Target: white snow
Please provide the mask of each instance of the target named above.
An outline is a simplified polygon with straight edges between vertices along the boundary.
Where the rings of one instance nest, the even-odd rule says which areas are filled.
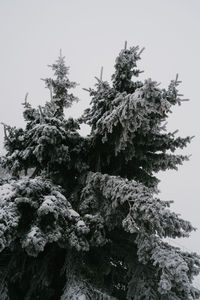
[[[76,210],[71,209],[69,209],[69,213],[70,217],[75,217],[76,218],[81,216],[75,211]]]
[[[0,201],[7,199],[8,199],[12,196],[13,192],[13,186],[11,184],[5,183],[7,184],[2,184],[4,185],[0,186]]]
[[[80,220],[77,222],[77,226],[80,227],[85,227],[86,226],[84,222],[85,221]]]

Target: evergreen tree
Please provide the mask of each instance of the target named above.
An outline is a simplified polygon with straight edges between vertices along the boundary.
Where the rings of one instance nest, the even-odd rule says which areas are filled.
[[[1,158],[1,163],[12,175],[8,178],[1,178],[0,186],[0,299],[5,300],[39,299],[56,300],[122,299],[135,300],[149,299],[174,300],[199,299],[200,291],[191,284],[193,279],[200,271],[200,258],[197,254],[185,252],[164,242],[164,238],[188,237],[190,232],[194,229],[190,222],[184,220],[169,209],[171,201],[161,201],[158,197],[158,179],[155,174],[160,170],[174,169],[189,157],[175,154],[175,150],[184,148],[190,141],[190,137],[182,138],[166,130],[165,122],[173,105],[181,104],[181,99],[178,93],[178,78],[172,81],[167,89],[160,89],[158,84],[150,79],[143,82],[134,80],[140,73],[136,66],[142,52],[136,47],[121,50],[116,60],[115,71],[112,77],[112,84],[98,79],[95,88],[89,90],[91,105],[79,120],[65,119],[64,110],[78,99],[68,91],[77,85],[68,79],[68,70],[62,56],[51,67],[54,72],[54,79],[45,79],[45,83],[50,91],[51,99],[42,107],[33,109],[26,97],[24,104],[25,129],[4,125],[6,155]],[[91,134],[86,137],[81,137],[78,131],[81,121],[91,125]]]

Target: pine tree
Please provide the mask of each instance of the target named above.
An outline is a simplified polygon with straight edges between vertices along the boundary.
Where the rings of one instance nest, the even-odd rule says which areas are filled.
[[[134,80],[141,72],[136,68],[142,52],[138,47],[124,48],[117,58],[111,84],[98,78],[95,88],[88,90],[91,98],[91,104],[80,119],[65,118],[64,110],[78,100],[69,90],[77,85],[68,78],[68,70],[62,55],[51,67],[54,72],[54,78],[44,79],[46,86],[50,91],[50,99],[43,107],[33,108],[26,98],[24,104],[24,118],[27,124],[24,129],[4,125],[6,155],[1,158],[1,165],[11,173],[10,178],[1,178],[0,186],[0,299],[21,300],[43,299],[52,300],[126,299],[130,300],[151,299],[172,300],[199,299],[200,291],[193,286],[192,279],[200,272],[200,258],[197,254],[185,252],[164,242],[164,238],[188,237],[194,227],[169,209],[171,201],[163,201],[158,198],[158,180],[156,172],[174,169],[189,157],[176,154],[175,150],[183,148],[191,141],[191,137],[182,138],[166,130],[165,123],[174,105],[181,104],[182,100],[178,92],[178,77],[172,81],[167,89],[161,89],[158,84],[150,79],[143,82]],[[81,121],[91,126],[91,134],[84,138],[78,133]]]

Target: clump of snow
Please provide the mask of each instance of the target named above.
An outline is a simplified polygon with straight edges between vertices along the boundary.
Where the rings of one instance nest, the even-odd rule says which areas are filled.
[[[77,222],[77,226],[80,227],[85,226],[85,225],[84,221],[80,220]]]
[[[75,210],[71,209],[69,209],[69,218],[71,219],[75,218],[75,219],[80,217],[80,216]]]
[[[38,210],[38,215],[45,214],[47,214],[51,212],[55,212],[56,201],[57,201],[56,197],[52,195],[46,195],[48,196],[44,196],[44,200],[39,209]]]
[[[5,183],[7,184],[2,184],[4,185],[0,186],[0,198],[1,202],[5,200],[5,201],[11,198],[14,193],[13,190],[13,186],[11,184]]]

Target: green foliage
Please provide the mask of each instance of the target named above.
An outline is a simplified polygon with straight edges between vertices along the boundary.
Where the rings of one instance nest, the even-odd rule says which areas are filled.
[[[51,67],[55,71],[56,79],[51,81],[52,85],[56,87],[53,89],[51,101],[45,103],[44,107],[39,106],[39,108],[35,109],[27,102],[27,95],[24,104],[24,118],[26,122],[26,126],[25,129],[19,129],[5,125],[5,130],[6,134],[5,145],[7,151],[6,156],[1,158],[1,163],[4,168],[8,168],[14,176],[18,177],[24,169],[26,175],[28,169],[35,168],[34,176],[41,174],[44,171],[52,176],[57,173],[64,172],[66,177],[66,172],[80,172],[82,168],[86,168],[86,162],[81,163],[79,159],[84,154],[86,141],[78,134],[79,125],[77,121],[70,118],[68,120],[64,119],[64,108],[70,106],[72,102],[78,99],[71,94],[68,94],[68,89],[74,87],[76,83],[71,83],[67,77],[68,69],[64,64],[64,59],[61,55],[56,63]],[[60,88],[58,93],[56,86],[58,85],[62,85],[63,89]],[[47,86],[50,79],[45,80]],[[76,161],[74,160],[76,156]]]
[[[44,178],[37,177],[33,179],[22,179],[17,181],[13,181],[2,185],[0,190],[1,194],[1,251],[11,245],[11,243],[18,241],[28,254],[32,256],[37,256],[39,252],[43,251],[47,243],[57,242],[62,246],[69,244],[74,247],[79,251],[88,249],[88,245],[87,241],[84,241],[84,236],[89,230],[82,219],[79,214],[72,209],[71,205],[61,193],[58,187],[52,185],[50,181],[44,179]]]
[[[78,98],[73,95],[74,94],[69,94],[68,90],[75,87],[76,83],[69,80],[67,76],[68,74],[69,69],[65,64],[64,58],[60,52],[60,55],[57,61],[51,66],[50,66],[54,72],[54,74],[56,78],[54,79],[49,78],[45,79],[45,83],[47,88],[49,88],[51,93],[51,97],[53,101],[57,106],[56,116],[63,116],[65,106],[66,107],[70,107],[74,101],[78,101]]]
[[[161,201],[158,197],[158,183],[157,172],[177,168],[183,161],[188,160],[188,156],[176,154],[177,149],[182,149],[191,141],[191,137],[180,138],[176,133],[167,132],[165,124],[172,107],[182,102],[178,90],[178,78],[172,81],[167,89],[160,88],[158,84],[150,79],[143,81],[133,81],[141,72],[136,66],[142,52],[137,46],[121,51],[116,60],[115,71],[112,77],[112,84],[98,79],[95,88],[89,90],[91,105],[79,120],[65,119],[64,110],[78,99],[68,91],[77,85],[68,78],[69,68],[65,66],[64,57],[60,56],[51,67],[55,77],[45,79],[45,85],[50,91],[50,101],[34,109],[25,97],[24,116],[26,124],[24,129],[4,125],[6,155],[0,159],[2,166],[9,171],[12,177],[0,179],[0,297],[4,300],[63,299],[76,299],[80,300],[99,299],[138,300],[147,299],[175,300],[196,299],[200,298],[200,291],[193,287],[192,280],[200,272],[200,258],[197,254],[184,252],[164,242],[164,238],[188,237],[191,231],[195,229],[192,225],[170,210],[171,201]],[[91,126],[91,135],[82,138],[78,131],[82,121]]]
[[[86,187],[83,189],[82,194],[80,209],[81,212],[87,213],[91,212],[99,214],[104,218],[104,225],[111,230],[120,223],[126,231],[133,233],[143,233],[147,235],[155,234],[162,238],[167,237],[185,237],[194,229],[191,225],[190,222],[180,219],[178,215],[169,210],[170,201],[162,201],[152,196],[152,191],[140,183],[132,180],[132,181],[115,176],[103,175],[99,173],[90,173],[86,182]],[[112,220],[114,214],[116,221]],[[121,216],[121,220],[119,220],[119,216]]]
[[[110,86],[107,82],[98,81],[96,90],[89,90],[92,97],[91,108],[85,111],[83,121],[90,125],[92,130],[93,147],[92,151],[97,148],[100,165],[98,167],[102,172],[121,176],[141,181],[148,186],[152,186],[158,182],[152,173],[169,169],[177,169],[177,165],[188,159],[187,156],[172,154],[177,148],[184,148],[191,139],[190,137],[183,138],[179,137],[176,138],[175,133],[167,133],[164,124],[170,112],[171,105],[180,104],[181,100],[178,95],[177,87],[179,83],[178,78],[170,83],[168,90],[160,89],[157,83],[149,79],[147,80],[131,93],[125,89],[122,91]],[[132,64],[128,65],[126,59],[124,61],[122,56],[121,63],[125,63],[122,69],[129,66],[131,73]],[[90,161],[95,172],[97,168],[94,161]],[[96,162],[97,156],[91,156]],[[124,50],[120,55],[124,56]],[[118,68],[115,72],[118,73]]]

